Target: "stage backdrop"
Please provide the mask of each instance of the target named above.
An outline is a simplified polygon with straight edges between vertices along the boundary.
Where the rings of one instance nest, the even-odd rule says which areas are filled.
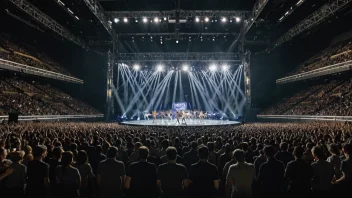
[[[173,103],[172,108],[174,111],[185,110],[187,109],[187,103],[185,102],[181,102],[183,103]]]

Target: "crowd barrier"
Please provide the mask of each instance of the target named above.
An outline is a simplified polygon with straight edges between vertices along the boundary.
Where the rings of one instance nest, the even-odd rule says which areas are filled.
[[[277,84],[282,84],[296,81],[303,80],[316,77],[333,74],[342,72],[350,70],[352,70],[352,59],[351,61],[347,61],[345,62],[332,65],[324,67],[317,69],[311,71],[305,72],[298,74],[278,79],[276,81]]]
[[[97,114],[95,115],[43,115],[27,116],[23,116],[19,115],[18,118],[19,121],[36,121],[34,120],[41,121],[60,120],[65,119],[65,120],[78,119],[91,119],[98,118],[102,118],[105,116],[102,114]],[[8,115],[4,115],[6,116],[0,116],[0,119],[4,119],[6,120],[8,119]]]
[[[73,83],[82,84],[83,84],[83,80],[70,76],[69,76],[59,73],[46,70],[18,63],[2,59],[0,59],[0,68],[13,71],[29,74],[45,77]]]
[[[257,115],[257,118],[260,119],[279,119],[298,120],[304,120],[321,121],[333,121],[352,122],[352,116],[326,116],[308,115]]]

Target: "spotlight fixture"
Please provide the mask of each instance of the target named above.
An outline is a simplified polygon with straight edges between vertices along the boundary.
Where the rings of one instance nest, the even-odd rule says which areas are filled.
[[[195,22],[199,22],[200,20],[197,16],[195,19]]]
[[[125,17],[123,20],[126,24],[128,22],[128,18]]]
[[[133,69],[137,71],[140,70],[140,65],[136,64],[133,66]]]
[[[213,64],[209,66],[209,70],[214,72],[214,70],[215,72],[217,68],[215,64]]]
[[[225,18],[224,16],[221,20],[222,22],[226,22],[227,20],[226,16]]]
[[[148,21],[148,19],[147,18],[143,18],[143,23],[147,23]]]
[[[137,18],[135,21],[137,24],[139,22]]]
[[[164,17],[164,21],[168,20],[166,19],[168,18]]]
[[[241,18],[240,17],[236,17],[235,19],[238,24],[241,20]]]
[[[176,39],[176,43],[179,43],[178,39],[177,41]]]
[[[163,72],[164,66],[163,65],[157,65],[157,71],[161,72],[162,70]]]
[[[119,22],[119,19],[118,18],[114,18],[114,22],[117,23]]]
[[[228,65],[224,64],[223,66],[222,64],[222,69],[223,71],[227,71],[229,69]]]
[[[163,44],[162,40],[160,43]]]
[[[205,22],[209,22],[209,18],[207,17],[205,17]]]
[[[188,71],[188,67],[189,69],[188,65],[183,65],[182,68],[183,71]]]
[[[158,17],[155,17],[154,20],[155,23],[158,23],[159,21]]]

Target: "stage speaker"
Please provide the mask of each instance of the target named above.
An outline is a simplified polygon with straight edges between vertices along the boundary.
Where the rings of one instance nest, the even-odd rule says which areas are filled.
[[[18,112],[10,112],[8,115],[8,123],[12,123],[13,122],[18,123]]]

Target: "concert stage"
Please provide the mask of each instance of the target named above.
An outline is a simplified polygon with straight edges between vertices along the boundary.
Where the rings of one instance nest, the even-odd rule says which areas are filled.
[[[141,126],[158,126],[177,127],[181,127],[190,126],[194,127],[209,126],[219,126],[234,125],[238,125],[241,123],[237,121],[219,120],[206,119],[201,123],[199,119],[193,120],[188,120],[186,121],[187,125],[186,124],[180,124],[176,123],[176,119],[170,120],[166,119],[162,120],[163,119],[157,119],[154,124],[152,119],[148,120],[138,120],[124,121],[120,123],[124,125]],[[180,122],[181,123],[181,119]]]

